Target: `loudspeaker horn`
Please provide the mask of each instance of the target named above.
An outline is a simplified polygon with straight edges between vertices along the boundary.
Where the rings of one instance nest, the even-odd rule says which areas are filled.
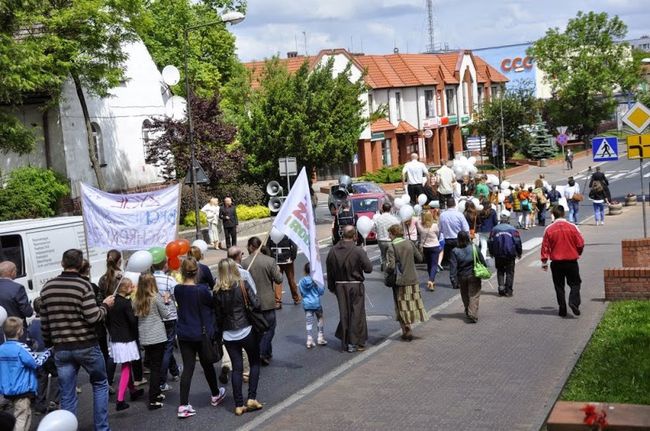
[[[272,197],[269,201],[267,205],[271,213],[278,213],[283,203],[282,199],[278,197]]]
[[[275,196],[281,193],[282,193],[283,189],[281,185],[276,181],[271,181],[267,184],[266,189],[266,193],[271,196]]]

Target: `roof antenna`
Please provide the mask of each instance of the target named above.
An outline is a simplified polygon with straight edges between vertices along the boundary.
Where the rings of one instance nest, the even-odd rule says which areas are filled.
[[[302,31],[303,36],[304,40],[304,44],[305,56],[308,56],[307,47],[307,40],[306,31]]]

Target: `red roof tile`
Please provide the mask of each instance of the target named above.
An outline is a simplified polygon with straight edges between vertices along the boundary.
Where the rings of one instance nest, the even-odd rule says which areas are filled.
[[[382,118],[373,122],[371,125],[371,132],[380,132],[384,131],[395,130],[397,126],[395,126],[386,119]]]
[[[418,132],[418,129],[416,128],[408,122],[406,121],[400,121],[395,131],[396,134],[414,133]]]

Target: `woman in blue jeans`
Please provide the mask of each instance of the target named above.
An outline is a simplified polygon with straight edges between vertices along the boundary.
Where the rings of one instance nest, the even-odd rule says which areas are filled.
[[[438,239],[439,234],[438,219],[439,210],[433,209],[430,211],[424,211],[421,216],[421,220],[418,220],[417,226],[420,242],[424,255],[424,259],[427,265],[428,280],[427,284],[427,288],[430,292],[435,290],[435,279],[438,269],[439,255],[442,249]]]
[[[261,361],[260,356],[259,339],[248,318],[245,309],[246,301],[255,309],[259,309],[260,303],[255,293],[249,284],[241,279],[238,267],[235,261],[231,259],[224,259],[219,262],[218,267],[219,280],[214,289],[213,300],[218,324],[223,333],[224,344],[232,362],[232,385],[235,404],[235,414],[240,417],[243,413],[261,409],[262,405],[257,399],[257,389],[259,378]],[[248,396],[245,404],[242,391],[243,369],[243,355],[242,350],[246,351],[250,366],[250,375],[248,385]]]
[[[594,210],[594,214],[596,226],[600,225],[604,225],[604,207],[606,203],[609,204],[606,191],[603,185],[600,181],[596,180],[592,182],[592,186],[588,197],[592,200]]]

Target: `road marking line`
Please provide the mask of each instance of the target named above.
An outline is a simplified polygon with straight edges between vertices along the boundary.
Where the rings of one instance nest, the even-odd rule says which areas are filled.
[[[522,248],[524,251],[531,250],[541,244],[543,239],[542,237],[536,237],[530,239],[526,241],[522,244]]]

